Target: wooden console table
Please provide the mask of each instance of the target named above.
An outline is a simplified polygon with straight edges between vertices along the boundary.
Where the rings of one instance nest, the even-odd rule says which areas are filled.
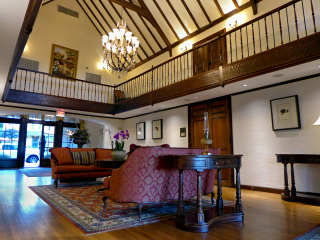
[[[320,164],[320,155],[310,154],[276,154],[277,158],[277,162],[281,162],[284,166],[284,191],[281,195],[282,200],[289,201],[303,202],[306,203],[315,204],[319,205],[320,203],[320,196],[318,195],[314,195],[306,193],[298,193],[296,192],[294,172],[294,166],[293,168],[294,163],[307,164]],[[288,179],[287,166],[290,162],[291,168],[291,192],[290,192],[288,184]]]
[[[176,227],[183,230],[194,232],[208,232],[210,227],[229,222],[239,221],[243,221],[243,212],[241,198],[240,179],[241,155],[176,155],[174,158],[174,164],[179,170],[179,193],[177,214],[176,221]],[[218,184],[216,206],[205,211],[202,208],[202,193],[201,172],[206,169],[218,169]],[[197,171],[197,213],[185,213],[183,203],[183,170],[188,170],[192,169]],[[221,169],[226,168],[236,168],[236,202],[235,207],[227,206],[228,207],[223,207],[221,180]]]

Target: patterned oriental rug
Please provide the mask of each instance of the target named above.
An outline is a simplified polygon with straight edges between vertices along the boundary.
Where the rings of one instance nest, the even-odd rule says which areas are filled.
[[[29,168],[19,169],[22,173],[28,177],[45,177],[52,176],[51,168],[49,167],[40,167],[38,168]]]
[[[98,185],[95,183],[77,184],[59,185],[58,189],[55,189],[53,185],[39,186],[29,187],[46,202],[61,213],[71,221],[86,234],[94,234],[104,232],[112,231],[129,227],[152,223],[170,218],[174,218],[177,210],[177,201],[169,201],[165,203],[157,204],[147,204],[143,205],[142,221],[139,223],[139,216],[138,205],[133,203],[116,203],[109,199],[108,200],[108,206],[105,212],[103,212],[103,201],[102,203],[103,192],[97,192],[98,189],[102,187],[101,183]],[[185,201],[185,210],[188,212],[196,210],[196,198]],[[211,198],[203,195],[203,205],[204,209],[211,207]],[[233,204],[235,202],[224,200],[224,204],[225,206]]]
[[[318,225],[306,233],[302,235],[295,239],[296,240],[320,240],[320,224]]]

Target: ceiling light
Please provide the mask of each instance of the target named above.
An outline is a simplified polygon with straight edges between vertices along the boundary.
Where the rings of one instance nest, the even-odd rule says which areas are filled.
[[[164,105],[161,105],[161,107],[164,107]]]
[[[197,99],[199,97],[194,97]]]
[[[248,84],[243,84],[244,87],[248,86],[246,85]]]

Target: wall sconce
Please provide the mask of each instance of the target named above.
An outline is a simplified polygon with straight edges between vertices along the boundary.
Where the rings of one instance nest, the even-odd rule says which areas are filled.
[[[180,50],[183,54],[183,52],[187,51],[187,46],[185,45],[183,46],[181,46]]]
[[[229,24],[229,28],[232,29],[238,27],[237,21],[236,19],[233,25]]]

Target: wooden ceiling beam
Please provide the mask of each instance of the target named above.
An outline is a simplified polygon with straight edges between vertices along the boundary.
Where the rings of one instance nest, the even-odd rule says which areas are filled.
[[[166,1],[175,15],[178,20],[180,24],[183,28],[187,35],[189,36],[190,34],[188,30],[177,13],[173,6],[169,0],[166,0]]]
[[[221,15],[224,16],[225,15],[218,1],[216,0],[214,0],[214,2],[216,5]]]
[[[144,35],[138,26],[135,22],[134,20],[126,8],[124,8],[124,10],[129,17],[131,21],[134,25],[144,40],[153,53],[154,55],[155,53],[155,52],[151,46],[149,42]]]
[[[87,3],[86,0],[83,0],[84,3],[95,19],[103,30],[104,30],[105,34],[107,34],[107,32],[103,26],[100,22],[99,20],[93,12]],[[104,35],[103,33],[102,35]]]
[[[170,28],[177,39],[177,40],[181,40],[180,39],[176,32],[173,28],[171,24],[168,20],[160,7],[156,1],[157,0],[153,0],[154,3],[158,9],[162,16],[165,20],[169,27]]]
[[[121,15],[120,14],[112,2],[110,0],[110,4],[114,10],[117,14],[120,19],[121,17]],[[148,55],[142,46],[141,45],[143,44],[140,44],[140,48],[148,59],[149,56]],[[127,29],[132,32],[128,26],[127,25]],[[139,58],[140,60],[140,57]]]
[[[158,32],[162,39],[163,39],[167,46],[170,46],[171,44],[159,25],[148,8],[147,7],[143,0],[138,0],[140,5],[143,7],[141,7],[137,6],[131,3],[126,1],[114,0],[109,0],[110,4],[112,2],[120,5],[133,11],[138,12],[136,13],[144,17],[151,23]]]
[[[237,0],[232,0],[237,10],[239,7],[239,6],[237,2]]]
[[[196,20],[191,12],[189,8],[185,2],[186,1],[182,0],[181,1],[187,11],[189,15],[193,21],[195,25],[197,28],[198,30],[200,28]]]
[[[252,6],[253,14],[256,15],[257,13],[257,0],[249,0],[252,2]]]
[[[49,0],[49,1],[42,3],[42,6],[54,1],[55,0]]]
[[[93,6],[94,6],[96,10],[104,21],[108,26],[111,32],[112,30],[113,29],[103,15],[99,9],[93,1],[94,0],[90,0]]]
[[[203,5],[200,0],[197,0],[198,3],[203,12],[207,19],[210,24],[211,22],[211,20],[206,11],[204,7],[203,6]]]
[[[92,24],[96,29],[101,36],[103,35],[94,23],[90,17],[80,3],[79,0],[76,0],[78,4],[86,15],[91,22]]]
[[[139,15],[138,15],[141,20],[144,24],[145,26],[148,30],[150,34],[153,38],[156,43],[157,43],[158,47],[162,50],[163,48],[153,33],[149,27],[146,23],[144,19],[144,18]]]

